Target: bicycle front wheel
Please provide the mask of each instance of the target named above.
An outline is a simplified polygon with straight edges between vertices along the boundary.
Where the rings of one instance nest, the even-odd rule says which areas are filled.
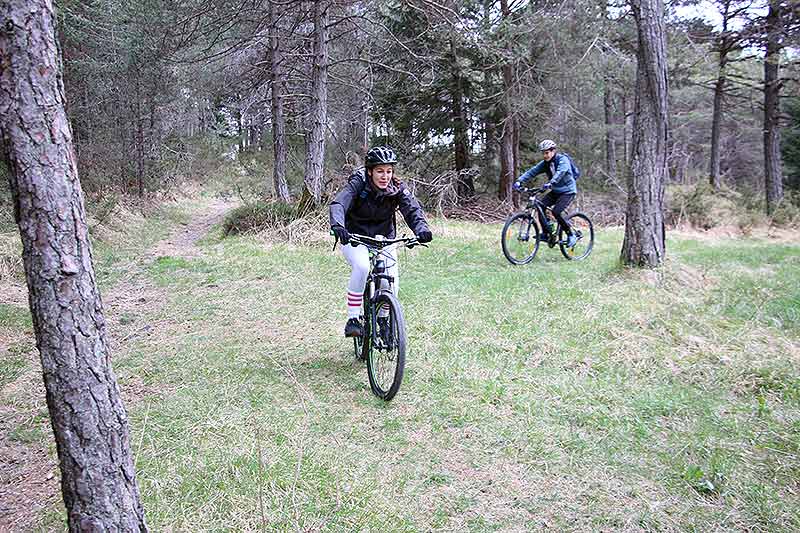
[[[391,292],[381,292],[376,299],[374,308],[377,315],[373,323],[378,327],[373,328],[367,342],[372,342],[367,355],[368,378],[373,393],[378,397],[386,401],[393,399],[400,387],[404,371],[406,346],[407,342],[405,320],[398,300]],[[388,316],[380,317],[387,312]]]
[[[521,212],[512,215],[508,218],[503,228],[501,240],[503,253],[509,262],[515,265],[522,265],[531,262],[534,258],[538,250],[539,244],[538,236],[540,232],[538,225],[530,213],[525,212]]]
[[[588,216],[582,213],[573,213],[567,220],[577,238],[575,245],[571,247],[567,247],[567,235],[560,226],[558,235],[559,245],[562,255],[569,260],[581,260],[587,257],[592,251],[594,242],[594,232],[592,223]]]

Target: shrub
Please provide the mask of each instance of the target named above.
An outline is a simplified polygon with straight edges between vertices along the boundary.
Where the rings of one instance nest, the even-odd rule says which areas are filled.
[[[237,208],[227,215],[224,221],[223,230],[225,236],[237,234],[256,232],[270,229],[283,228],[299,218],[297,209],[294,205],[282,202],[271,202],[257,201],[248,203]]]
[[[742,195],[734,190],[723,187],[715,191],[710,185],[704,182],[700,182],[694,186],[670,186],[667,192],[669,200],[669,215],[671,224],[679,225],[687,222],[693,226],[704,229],[708,229],[728,223],[739,221],[742,214]]]
[[[790,227],[794,228],[800,226],[800,192],[794,191],[787,191],[784,197],[778,205],[773,214],[771,221],[773,225],[781,227]]]

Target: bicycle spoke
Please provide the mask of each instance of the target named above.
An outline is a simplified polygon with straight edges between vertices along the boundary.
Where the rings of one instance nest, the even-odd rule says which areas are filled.
[[[520,213],[512,216],[506,223],[503,230],[502,239],[502,243],[503,251],[509,261],[513,264],[523,264],[529,262],[533,257],[536,252],[538,246],[537,233],[537,228],[528,214],[524,213]]]
[[[578,260],[583,259],[590,254],[594,243],[594,234],[592,225],[590,219],[585,215],[581,213],[575,213],[569,217],[569,223],[576,240],[572,247],[567,246],[568,235],[559,230],[560,249],[565,258],[572,260]]]

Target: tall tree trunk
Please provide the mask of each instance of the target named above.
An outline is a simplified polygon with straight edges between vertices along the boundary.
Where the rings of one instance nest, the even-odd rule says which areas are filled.
[[[724,94],[727,84],[726,72],[729,52],[731,48],[731,38],[728,33],[728,29],[730,5],[730,0],[726,0],[722,5],[722,26],[720,36],[717,43],[718,49],[718,75],[714,90],[712,118],[711,147],[709,173],[709,183],[715,190],[720,188],[720,142],[723,102]]]
[[[137,174],[137,188],[139,198],[143,198],[144,194],[145,155],[144,152],[144,139],[143,122],[140,89],[140,78],[138,70],[134,72],[135,80],[135,96],[136,100],[134,104],[135,108],[135,132],[136,152]]]
[[[513,198],[512,185],[517,175],[517,165],[515,139],[518,139],[518,132],[512,103],[514,79],[514,65],[508,61],[501,66],[504,92],[503,99],[503,111],[500,147],[501,173],[498,194],[499,199],[504,201]],[[510,18],[511,14],[507,0],[500,0],[501,12],[504,20],[510,24]]]
[[[630,133],[629,123],[628,100],[624,88],[621,93],[621,103],[622,125],[623,165],[626,169],[630,164],[631,151],[630,144]]]
[[[454,77],[452,87],[452,115],[454,136],[455,170],[459,173],[458,194],[460,198],[468,198],[474,196],[474,184],[471,176],[461,173],[470,166],[469,157],[469,142],[464,104],[464,81],[458,63],[457,43],[455,37],[451,34],[450,43],[454,72]]]
[[[285,202],[291,201],[286,175],[287,157],[286,125],[283,110],[283,98],[285,82],[282,53],[279,34],[280,30],[278,23],[279,17],[273,1],[268,1],[268,11],[270,34],[270,70],[271,92],[271,113],[274,160],[273,179],[273,188],[278,197]]]
[[[764,153],[765,175],[766,208],[768,214],[772,214],[783,197],[783,183],[780,153],[780,137],[779,122],[780,106],[779,99],[781,84],[779,73],[780,54],[782,47],[780,35],[781,31],[781,11],[780,0],[771,0],[767,20],[767,37],[764,67]]]
[[[613,109],[613,95],[610,77],[606,76],[604,86],[604,106],[606,158],[606,172],[611,178],[616,179],[617,171],[615,142],[614,138]]]
[[[511,198],[512,190],[512,185],[516,177],[515,171],[514,150],[514,140],[515,128],[514,119],[511,108],[511,98],[509,93],[504,98],[504,120],[501,127],[500,152],[501,174],[499,183],[498,198],[503,201]],[[508,64],[502,66],[505,91],[510,91],[512,65]]]
[[[664,191],[667,174],[668,106],[668,88],[667,63],[664,21],[664,5],[662,0],[630,0],[638,30],[637,70],[632,159],[628,175],[628,204],[626,214],[625,235],[621,253],[621,261],[627,265],[654,267],[661,265],[665,259]]]
[[[726,83],[725,76],[722,69],[724,68],[722,55],[720,57],[720,73],[715,85],[714,92],[712,118],[711,145],[709,176],[709,183],[715,190],[720,188],[720,140],[722,113],[723,95]]]
[[[322,193],[323,170],[325,151],[325,130],[327,123],[327,85],[328,63],[328,34],[329,4],[325,1],[314,2],[314,57],[312,70],[312,97],[311,114],[312,126],[307,138],[307,152],[303,196],[301,200],[301,209],[307,209],[314,205],[320,205]]]
[[[132,459],[127,416],[111,365],[102,306],[94,274],[82,191],[79,183],[70,127],[65,111],[64,92],[54,28],[54,12],[51,0],[5,0],[0,8],[0,124],[11,171],[9,180],[14,202],[14,212],[23,245],[23,258],[35,335],[41,359],[48,408],[60,464],[62,490],[70,531],[147,531]]]
[[[483,164],[485,175],[488,177],[494,165],[494,161],[496,150],[496,139],[495,113],[489,112],[483,113],[483,133],[484,143]],[[484,82],[490,87],[491,75],[487,70],[484,74]]]

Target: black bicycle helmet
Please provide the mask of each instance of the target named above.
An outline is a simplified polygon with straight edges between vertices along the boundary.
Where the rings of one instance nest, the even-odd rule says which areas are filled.
[[[397,164],[397,158],[395,152],[390,148],[386,146],[378,146],[372,148],[367,152],[364,163],[366,168],[370,168],[384,164]]]

